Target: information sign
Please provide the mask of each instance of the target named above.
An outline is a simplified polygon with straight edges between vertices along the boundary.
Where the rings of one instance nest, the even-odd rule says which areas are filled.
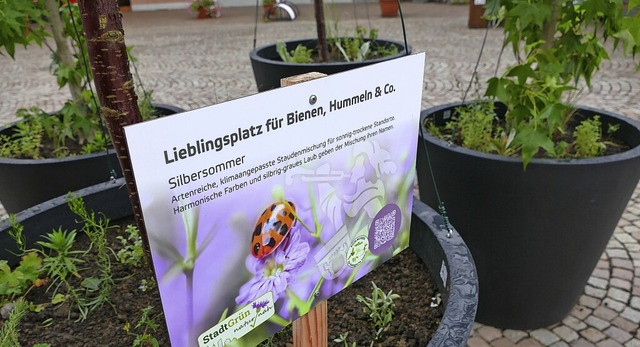
[[[130,126],[125,130],[171,342],[174,347],[250,346],[258,343],[341,290],[408,246],[416,146],[422,93],[425,54],[421,53],[216,105]]]

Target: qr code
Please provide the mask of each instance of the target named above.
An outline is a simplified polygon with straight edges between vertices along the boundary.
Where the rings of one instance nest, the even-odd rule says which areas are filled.
[[[393,240],[394,236],[396,220],[396,210],[394,210],[389,213],[379,218],[374,221],[374,250],[382,246],[389,241]]]

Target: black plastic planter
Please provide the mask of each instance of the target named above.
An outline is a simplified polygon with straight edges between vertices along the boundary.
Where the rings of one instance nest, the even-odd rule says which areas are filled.
[[[82,226],[77,223],[78,217],[72,213],[67,204],[66,195],[43,202],[16,214],[16,221],[24,227],[24,235],[27,242],[27,249],[35,247],[37,242],[42,240],[41,236],[55,229],[70,230],[78,229]],[[134,215],[124,178],[120,178],[115,180],[101,183],[75,191],[74,195],[82,198],[88,211],[94,211],[102,214],[111,220],[115,220]],[[0,259],[7,260],[9,264],[16,264],[20,259],[16,256],[18,252],[15,242],[10,236],[8,232],[11,228],[10,222],[6,219],[0,222]]]
[[[85,187],[109,180],[113,169],[117,178],[122,176],[121,171],[115,151],[111,149],[108,153],[104,152],[63,158],[41,159],[22,159],[0,158],[0,201],[8,213],[16,213],[45,201]],[[158,110],[162,116],[183,112],[183,109],[171,105],[159,104],[153,104],[154,108]],[[9,135],[13,132],[12,127],[17,123],[13,123],[0,129],[0,134]]]
[[[451,233],[445,229],[442,216],[420,201],[414,198],[411,223],[410,246],[413,250],[422,260],[432,273],[442,295],[445,309],[441,323],[428,344],[429,347],[442,346],[465,346],[473,326],[478,304],[478,279],[473,258],[465,243],[456,230],[452,228]]]
[[[477,267],[481,294],[476,318],[480,322],[500,328],[533,329],[548,326],[562,320],[573,308],[607,244],[640,178],[640,127],[636,121],[600,110],[581,108],[585,115],[600,115],[605,128],[609,124],[621,124],[616,134],[633,147],[626,152],[598,158],[566,160],[534,159],[524,172],[521,159],[481,153],[459,147],[425,134],[418,144],[417,172],[421,200],[432,206],[438,206],[432,175],[441,199],[445,203],[449,218],[457,228],[473,255]],[[436,124],[447,121],[459,104],[451,104],[422,111],[421,125],[426,117],[435,117]],[[425,145],[430,161],[429,165],[425,151]]]
[[[441,346],[464,347],[473,326],[478,302],[478,281],[473,259],[463,240],[454,228],[450,234],[443,227],[442,217],[423,203],[414,198],[412,214],[410,246],[432,273],[442,295],[444,310],[443,318],[427,346],[432,347]],[[36,246],[35,242],[41,239],[42,235],[59,228],[66,230],[78,229],[80,225],[76,222],[78,218],[69,210],[65,197],[61,196],[16,214],[17,222],[24,226],[24,236],[28,242],[27,249]],[[82,198],[88,211],[94,211],[114,220],[132,216],[133,212],[129,201],[127,189],[124,184],[124,179],[120,178],[112,182],[106,182],[79,190],[73,194]],[[7,260],[10,265],[18,264],[17,249],[8,231],[11,227],[7,220],[0,221],[0,259]]]
[[[379,39],[375,41],[383,45],[395,45],[398,49],[398,53],[392,56],[376,59],[367,60],[360,62],[342,62],[320,63],[300,64],[283,62],[277,53],[275,44],[265,46],[254,49],[250,53],[250,58],[252,67],[258,90],[260,92],[280,87],[280,79],[288,77],[313,72],[323,73],[328,75],[341,72],[376,63],[397,58],[407,54],[404,44],[398,42],[382,40]],[[317,45],[317,40],[311,39],[305,39],[303,40],[291,41],[285,42],[288,51],[295,49],[300,44],[314,50]]]

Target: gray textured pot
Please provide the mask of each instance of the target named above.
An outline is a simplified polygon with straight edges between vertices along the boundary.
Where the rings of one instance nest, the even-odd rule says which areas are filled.
[[[43,202],[76,190],[109,180],[112,168],[118,177],[122,176],[118,160],[115,152],[112,148],[108,153],[104,152],[62,158],[40,159],[26,159],[0,158],[0,202],[8,213],[16,213]],[[183,109],[171,105],[161,104],[152,104],[164,116],[182,112]],[[13,123],[0,129],[0,134],[12,135],[12,127],[17,123]]]
[[[422,202],[414,198],[413,204],[410,237],[410,247],[422,260],[429,270],[434,276],[444,303],[444,314],[441,322],[429,343],[428,347],[453,346],[465,347],[474,323],[479,297],[477,273],[472,255],[463,240],[454,228],[450,233],[445,229],[442,216]]]
[[[79,218],[69,210],[65,194],[26,209],[16,214],[16,221],[24,227],[24,235],[27,241],[27,249],[36,247],[36,241],[41,241],[41,236],[55,229],[70,230],[78,230],[82,227],[75,221]],[[115,220],[134,215],[129,198],[128,190],[123,177],[118,179],[101,183],[72,192],[82,198],[88,211],[93,211],[101,213],[111,220]],[[11,228],[9,221],[5,219],[0,222],[0,259],[7,260],[9,264],[16,264],[19,258],[14,254],[18,254],[18,250],[13,239],[9,236],[8,232]]]

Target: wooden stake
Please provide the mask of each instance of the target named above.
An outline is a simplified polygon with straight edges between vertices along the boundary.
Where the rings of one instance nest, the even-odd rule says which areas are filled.
[[[281,80],[281,87],[284,87],[304,82],[327,76],[326,74],[317,72],[309,72],[309,73],[283,78]]]
[[[293,322],[293,343],[294,347],[328,347],[327,308],[327,302],[325,301],[319,304],[305,315],[299,318]],[[326,74],[315,72],[299,75],[281,79],[281,86],[284,87],[296,84],[327,76]]]
[[[327,302],[323,301],[305,315],[299,318],[293,322],[293,343],[294,347],[328,347],[327,316]]]

